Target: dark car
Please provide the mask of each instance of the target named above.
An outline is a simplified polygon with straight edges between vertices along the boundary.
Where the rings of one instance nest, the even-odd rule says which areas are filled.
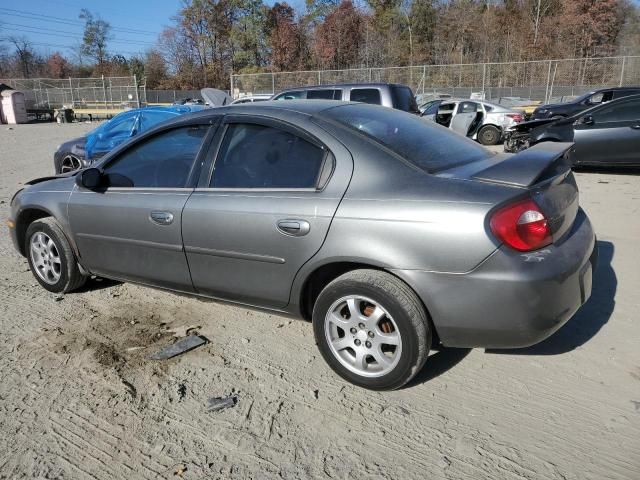
[[[634,95],[609,102],[592,108],[568,118],[552,120],[536,120],[517,125],[508,132],[504,151],[516,152],[533,145],[543,142],[574,142],[572,157],[574,165],[636,166],[640,166],[640,95]]]
[[[548,104],[537,107],[533,112],[531,120],[540,119],[570,117],[595,106],[614,100],[631,95],[640,94],[640,86],[631,87],[609,88],[592,91],[584,94],[568,102],[556,104]]]
[[[330,366],[347,380],[371,389],[399,388],[418,373],[427,359],[433,337],[450,347],[523,347],[539,342],[560,328],[590,296],[597,253],[594,232],[579,203],[578,188],[565,156],[572,144],[544,143],[514,156],[496,155],[471,140],[416,116],[379,106],[333,101],[263,102],[217,108],[176,118],[140,135],[105,155],[93,168],[30,182],[12,198],[9,226],[16,249],[27,258],[36,280],[47,290],[60,293],[78,289],[91,274],[257,307],[312,320],[317,345]],[[299,346],[297,355],[311,355]]]
[[[271,100],[299,100],[303,99],[312,100],[339,100],[365,103],[384,106],[416,114],[420,113],[415,97],[410,87],[401,84],[379,83],[363,83],[359,84],[341,84],[308,86],[289,89],[273,96]]]

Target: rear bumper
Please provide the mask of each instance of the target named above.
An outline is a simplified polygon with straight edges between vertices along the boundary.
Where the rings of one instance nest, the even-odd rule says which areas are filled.
[[[591,284],[597,261],[597,249],[594,231],[585,213],[580,209],[571,230],[560,242],[535,252],[523,253],[502,246],[470,273],[462,274],[451,274],[409,270],[393,271],[414,288],[429,310],[437,332],[443,345],[455,347],[514,348],[530,346],[547,338],[568,321],[591,294]]]

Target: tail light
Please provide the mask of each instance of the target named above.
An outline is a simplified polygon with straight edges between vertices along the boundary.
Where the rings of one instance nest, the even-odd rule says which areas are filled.
[[[515,121],[513,122],[519,123],[523,121],[524,120],[524,116],[522,114],[518,113],[514,113],[514,114],[509,113],[505,115]]]
[[[492,216],[490,222],[491,230],[497,238],[512,248],[521,251],[529,251],[538,249],[550,244],[552,240],[551,232],[546,218],[536,203],[530,199],[526,199],[508,205],[496,211]]]

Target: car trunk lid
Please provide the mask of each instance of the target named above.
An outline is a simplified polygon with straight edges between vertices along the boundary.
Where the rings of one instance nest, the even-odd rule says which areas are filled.
[[[579,199],[578,190],[568,156],[572,143],[543,142],[515,155],[503,154],[439,173],[443,176],[506,186],[514,188],[513,198],[528,196],[534,200],[546,217],[554,242],[559,240],[571,228],[579,207]]]

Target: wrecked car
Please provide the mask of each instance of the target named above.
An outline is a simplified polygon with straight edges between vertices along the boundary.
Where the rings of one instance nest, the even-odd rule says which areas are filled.
[[[512,109],[499,105],[477,100],[434,100],[425,105],[421,116],[475,140],[484,145],[497,145],[502,139],[504,130],[524,120],[524,115],[522,111]]]
[[[51,292],[72,292],[93,275],[221,300],[310,320],[320,352],[332,369],[349,382],[371,389],[386,390],[402,387],[424,367],[433,339],[448,347],[522,348],[539,342],[559,329],[589,298],[597,254],[594,230],[579,203],[578,189],[565,154],[572,144],[543,143],[514,156],[495,154],[467,138],[406,112],[362,103],[291,100],[228,106],[182,116],[139,135],[107,154],[89,169],[29,182],[10,202],[9,236],[42,287]],[[307,355],[303,344],[295,346],[292,354]]]
[[[553,119],[541,119],[522,123],[509,129],[505,134],[504,151],[515,153],[542,142],[574,142],[571,158],[575,166],[640,166],[640,94],[621,98],[592,108],[569,118]]]

